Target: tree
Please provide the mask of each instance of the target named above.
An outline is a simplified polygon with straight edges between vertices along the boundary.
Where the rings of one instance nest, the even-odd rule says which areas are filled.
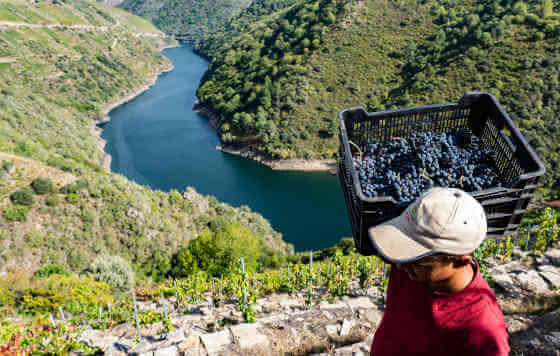
[[[238,270],[240,257],[244,257],[246,271],[251,272],[257,269],[261,251],[260,241],[246,228],[237,222],[228,222],[225,224],[220,224],[213,230],[206,230],[195,239],[191,241],[187,247],[180,250],[172,259],[173,273],[176,277],[185,277],[198,271],[204,271],[213,276],[228,275],[234,273]]]
[[[548,18],[554,16],[554,9],[553,0],[542,0],[541,9],[541,15],[543,19]]]

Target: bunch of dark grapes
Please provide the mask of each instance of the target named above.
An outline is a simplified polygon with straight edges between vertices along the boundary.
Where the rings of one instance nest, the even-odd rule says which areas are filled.
[[[358,173],[362,191],[367,197],[392,196],[399,204],[408,204],[417,198],[425,191],[435,186],[444,187],[453,187],[472,192],[502,185],[494,169],[495,165],[496,154],[494,150],[480,144],[479,138],[466,129],[456,129],[448,133],[439,133],[427,132],[415,134],[407,138],[396,138],[390,141],[382,142],[370,142],[366,147],[365,151],[354,156],[354,166]]]

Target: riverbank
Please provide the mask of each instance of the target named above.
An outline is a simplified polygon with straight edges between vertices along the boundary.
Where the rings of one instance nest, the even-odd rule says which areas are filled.
[[[97,137],[97,146],[104,152],[106,141],[101,137],[102,129],[98,125],[111,121],[111,119],[108,114],[114,109],[134,99],[149,89],[154,85],[161,74],[172,71],[175,68],[169,59],[167,63],[163,68],[157,70],[144,84],[125,96],[114,100],[108,103],[102,111],[100,116],[94,121],[94,133]],[[107,171],[111,171],[112,156],[105,152],[101,161],[101,166]],[[175,44],[172,44],[159,48],[160,52],[169,48],[180,47],[179,43]]]
[[[223,144],[216,146],[216,149],[220,151],[256,161],[274,170],[301,171],[326,171],[332,174],[336,174],[336,159],[317,159],[313,160],[297,159],[273,160],[253,151],[252,151],[250,147],[237,147]],[[216,130],[217,126],[218,116],[210,109],[201,105],[197,101],[193,107],[193,111],[206,118],[212,127]]]

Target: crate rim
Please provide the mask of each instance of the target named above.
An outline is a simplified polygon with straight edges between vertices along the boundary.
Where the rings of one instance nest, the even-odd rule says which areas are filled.
[[[372,112],[368,112],[362,105],[344,108],[338,112],[338,117],[340,136],[348,138],[346,126],[343,117],[346,112],[363,112],[368,119],[380,117],[388,117],[409,112],[433,112],[450,108],[462,106],[467,107],[474,101],[482,96],[487,96],[496,107],[504,119],[507,127],[513,135],[517,136],[531,157],[539,168],[536,171],[525,173],[517,177],[517,180],[525,180],[543,175],[545,171],[545,166],[528,143],[517,127],[494,95],[488,92],[480,91],[472,91],[464,94],[459,101],[408,107]],[[391,202],[397,205],[401,205],[391,196],[379,197],[368,197],[364,195],[360,187],[357,173],[353,166],[353,161],[350,146],[348,140],[341,140],[340,144],[344,146],[345,152],[344,160],[348,162],[352,163],[352,167],[344,167],[349,170],[352,177],[354,187],[361,201],[370,203],[383,202]],[[474,192],[468,192],[471,196],[476,197],[508,191],[511,189],[505,188],[492,187],[492,188]]]

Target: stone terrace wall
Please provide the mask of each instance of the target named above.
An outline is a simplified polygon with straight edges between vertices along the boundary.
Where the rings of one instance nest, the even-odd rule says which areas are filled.
[[[100,347],[108,355],[170,356],[181,355],[299,355],[319,354],[324,355],[368,355],[373,336],[383,314],[384,297],[376,287],[365,290],[359,288],[358,282],[354,280],[349,296],[332,301],[323,300],[315,304],[311,309],[307,309],[303,293],[297,295],[277,294],[261,298],[257,300],[258,322],[245,325],[234,301],[227,301],[215,309],[209,296],[204,303],[189,306],[187,315],[170,314],[175,331],[165,335],[162,323],[156,323],[142,328],[142,339],[138,344],[134,340],[136,329],[130,324],[119,325],[110,330],[103,331],[88,329],[81,334],[80,341],[90,346]],[[511,261],[499,263],[493,259],[487,260],[497,296],[504,312],[510,335],[511,355],[559,355],[560,349],[560,249],[556,248],[548,251],[545,255],[537,255],[515,250]],[[142,303],[141,308],[161,311],[161,305],[153,303]],[[327,298],[326,290],[316,290],[315,299]],[[171,298],[166,301],[171,304],[175,301]]]

